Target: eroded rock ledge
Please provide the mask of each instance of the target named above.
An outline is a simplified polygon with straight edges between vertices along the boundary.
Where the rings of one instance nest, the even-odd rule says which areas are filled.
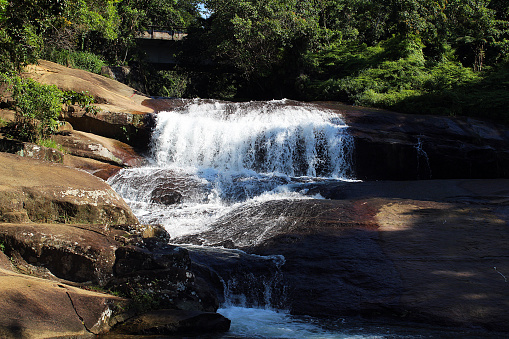
[[[4,337],[45,337],[99,334],[118,328],[124,333],[130,328],[124,322],[134,322],[148,311],[160,309],[156,327],[160,333],[184,333],[194,324],[199,333],[229,329],[229,320],[215,313],[218,303],[216,296],[191,270],[191,263],[187,250],[168,244],[168,234],[161,227],[139,225],[137,220],[123,200],[102,180],[88,173],[58,164],[20,157],[15,155],[0,153],[0,271],[0,304],[6,316],[0,317],[0,335]],[[95,292],[89,289],[118,292],[121,297]],[[143,331],[143,325],[135,331]]]

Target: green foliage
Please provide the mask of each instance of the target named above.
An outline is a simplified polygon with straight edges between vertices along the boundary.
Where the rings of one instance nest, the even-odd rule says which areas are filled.
[[[62,97],[63,93],[54,85],[46,85],[40,84],[31,79],[24,79],[18,76],[14,76],[8,77],[3,74],[3,80],[8,83],[14,100],[16,113],[14,125],[15,135],[18,139],[29,141],[36,141],[46,138],[58,128],[58,117],[61,112],[62,106]]]
[[[159,71],[158,74],[161,80],[158,87],[160,87],[160,95],[166,97],[171,97],[182,98],[186,94],[186,90],[189,82],[189,78],[184,74],[180,74],[176,71]]]
[[[46,1],[24,0],[8,1],[0,0],[0,71],[20,70],[25,64],[36,62],[41,55],[44,48],[56,49],[79,50],[90,32],[96,32],[103,37],[110,40],[117,38],[118,26],[120,22],[117,10],[117,0],[52,0]]]
[[[50,148],[57,150],[63,153],[65,150],[62,145],[53,140],[48,138],[49,139],[41,139],[37,141],[37,143],[38,145],[43,147]]]
[[[272,0],[254,1],[226,0],[208,0],[207,7],[213,12],[210,30],[206,36],[212,43],[209,48],[218,61],[235,68],[246,78],[254,76],[267,76],[278,67],[289,68],[298,60],[294,59],[313,41],[318,25],[316,13],[310,1],[290,1]]]
[[[64,91],[62,97],[62,102],[68,105],[78,105],[88,113],[97,114],[100,109],[94,105],[95,101],[94,97],[83,91],[79,92],[73,91]]]
[[[91,35],[88,36],[89,40],[84,43],[85,48],[97,54],[102,54],[110,63],[124,65],[138,63],[144,59],[143,51],[138,48],[138,42],[135,38],[138,33],[150,29],[153,27],[166,29],[187,28],[195,24],[199,15],[198,8],[199,1],[191,0],[154,0],[150,1],[142,0],[124,0],[116,4],[117,11],[119,16],[119,22],[117,38],[111,41],[106,41],[102,38]]]
[[[100,74],[103,66],[106,66],[106,63],[101,57],[90,52],[83,51],[79,51],[59,50],[51,49],[53,50],[46,51],[44,55],[44,59],[55,62],[68,67],[80,69],[88,71],[96,74]]]
[[[217,97],[227,99],[256,99],[286,97],[309,100],[338,100],[359,104],[422,113],[485,116],[506,121],[505,107],[509,107],[506,88],[509,77],[509,3],[504,0],[273,0],[51,0],[47,1],[23,0],[10,1],[0,0],[0,72],[16,70],[42,56],[62,64],[98,73],[105,62],[127,65],[141,70],[130,82],[141,84],[139,89],[152,95],[176,97]],[[175,43],[172,52],[180,62],[178,67],[169,71],[145,70],[143,51],[139,50],[136,34],[153,26],[173,28],[187,28],[190,34],[183,42]],[[211,17],[200,18],[198,3],[205,3]],[[481,109],[481,103],[491,109]],[[84,105],[92,109],[92,102]]]

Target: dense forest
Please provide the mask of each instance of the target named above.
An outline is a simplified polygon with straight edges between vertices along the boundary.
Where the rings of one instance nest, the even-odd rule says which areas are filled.
[[[0,71],[4,79],[12,79],[23,66],[42,58],[99,73],[102,65],[127,65],[133,70],[131,84],[153,96],[209,97],[232,100],[287,98],[302,100],[335,100],[359,105],[387,108],[401,112],[435,114],[477,116],[505,123],[509,122],[509,0],[201,0],[0,0]],[[189,36],[169,50],[178,61],[174,68],[162,70],[148,64],[135,36],[152,26],[186,29]]]

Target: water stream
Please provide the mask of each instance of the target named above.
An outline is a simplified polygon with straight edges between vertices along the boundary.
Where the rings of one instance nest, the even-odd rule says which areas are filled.
[[[309,105],[285,100],[265,102],[237,103],[191,100],[173,111],[158,113],[151,148],[151,165],[140,168],[125,169],[109,180],[110,185],[126,200],[142,223],[164,225],[172,237],[172,242],[184,243],[187,236],[201,234],[221,222],[223,217],[238,210],[251,211],[248,215],[255,219],[258,206],[267,201],[281,199],[320,199],[320,196],[307,196],[306,183],[327,180],[352,180],[351,163],[353,140],[348,134],[348,128],[337,114]],[[252,301],[234,291],[236,281],[231,277],[224,277],[225,293],[224,302],[219,312],[232,320],[232,330],[220,338],[414,338],[422,336],[385,328],[367,329],[361,326],[346,329],[343,318],[326,324],[311,317],[292,317],[281,302],[281,292],[277,303],[271,294],[275,288],[284,289],[279,283],[262,283],[261,296]],[[262,241],[271,226],[262,224],[259,234],[250,238],[252,242]],[[284,263],[284,257],[274,261],[276,266]]]

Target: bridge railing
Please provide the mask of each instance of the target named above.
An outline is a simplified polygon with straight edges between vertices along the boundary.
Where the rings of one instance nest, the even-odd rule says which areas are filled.
[[[136,36],[136,38],[142,39],[165,40],[181,40],[188,35],[187,29],[183,28],[167,27],[155,26],[149,26],[147,31],[140,32]]]

